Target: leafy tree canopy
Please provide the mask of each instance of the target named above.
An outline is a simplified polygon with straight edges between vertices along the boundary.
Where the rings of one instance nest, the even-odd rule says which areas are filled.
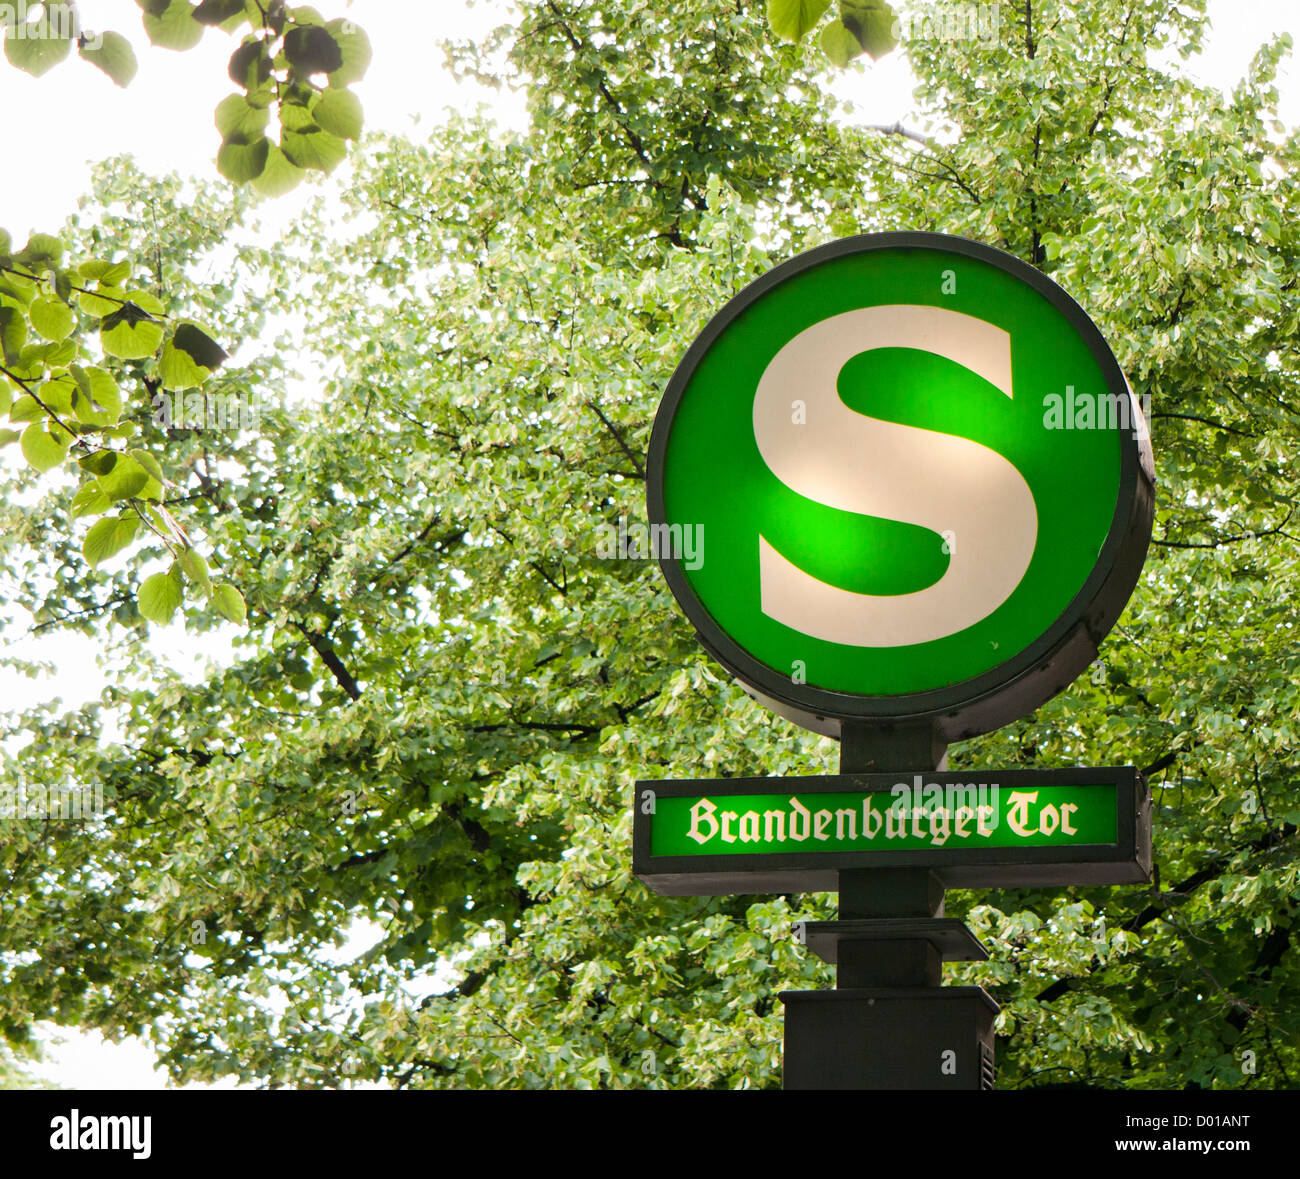
[[[314,7],[290,5],[284,0],[136,0],[151,45],[182,52],[198,45],[208,27],[241,37],[228,65],[234,92],[218,106],[215,117],[223,142],[217,161],[221,174],[236,183],[252,183],[258,191],[276,196],[292,189],[309,170],[329,172],[346,156],[347,142],[358,138],[362,128],[362,108],[349,86],[363,78],[372,55],[365,31],[343,17],[327,21]],[[130,42],[118,32],[95,32],[84,27],[78,5],[72,0],[17,0],[4,6],[0,21],[7,61],[38,78],[67,59],[75,46],[80,57],[105,72],[118,86],[127,86],[139,68]],[[276,142],[266,132],[274,114],[280,128]]]
[[[360,155],[344,228],[320,205],[271,247],[241,231],[253,215],[242,197],[105,165],[92,203],[65,235],[74,253],[161,259],[152,284],[175,322],[209,324],[211,338],[257,342],[210,379],[240,397],[266,396],[250,427],[167,429],[149,409],[156,359],[106,358],[135,449],[158,454],[172,485],[140,510],[181,499],[223,577],[246,592],[247,628],[230,634],[230,661],[195,682],[177,677],[148,645],[130,574],[90,562],[67,519],[79,490],[28,467],[6,499],[0,553],[10,598],[35,607],[39,628],[97,635],[109,653],[112,686],[84,709],[31,706],[7,718],[31,742],[2,754],[0,783],[101,785],[107,813],[87,824],[7,819],[0,848],[0,1035],[19,1049],[41,1019],[148,1037],[176,1080],[224,1077],[296,1085],[770,1087],[779,1083],[782,989],[828,985],[828,971],[790,941],[793,919],[830,916],[833,897],[656,898],[630,876],[630,800],[634,778],[824,772],[834,747],[758,710],[702,654],[652,564],[597,559],[600,526],[643,517],[643,457],[658,397],[689,341],[724,299],[779,260],[836,235],[901,227],[955,232],[1000,246],[1043,268],[1094,316],[1152,414],[1161,496],[1152,559],[1100,668],[1026,720],[952,750],[952,763],[978,769],[1134,762],[1155,776],[1157,881],[1148,888],[949,893],[949,906],[990,944],[992,963],[949,968],[951,981],[981,981],[1000,1003],[1000,1085],[1286,1087],[1300,1077],[1296,994],[1297,660],[1291,601],[1300,589],[1293,513],[1297,438],[1297,142],[1273,117],[1283,41],[1265,47],[1228,99],[1189,82],[1178,59],[1203,36],[1203,6],[1139,0],[1004,5],[998,42],[909,42],[930,134],[842,128],[823,90],[816,48],[772,37],[764,4],[709,0],[690,5],[527,0],[514,27],[453,55],[461,69],[489,73],[500,52],[532,96],[533,128],[515,137],[473,121],[452,122],[423,144],[379,139]],[[138,568],[172,567],[164,537],[141,527],[124,548]],[[344,933],[362,919],[381,932],[366,953],[341,961]],[[221,611],[174,605],[193,633],[221,626]],[[217,289],[194,281],[198,259],[218,260],[230,280]],[[57,259],[7,301],[30,311]],[[270,397],[300,372],[313,373],[312,397]],[[305,325],[306,355],[273,337],[284,322]],[[6,654],[11,677],[38,671]]]
[[[155,416],[169,420],[175,399],[204,386],[229,354],[199,323],[167,313],[162,255],[152,247],[142,256],[153,259],[152,284],[130,257],[104,257],[102,235],[93,235],[82,258],[65,262],[65,242],[49,234],[34,234],[20,250],[0,228],[0,415],[7,414],[12,428],[0,429],[0,446],[17,444],[27,465],[42,473],[77,465],[81,486],[68,512],[72,520],[95,519],[82,542],[82,556],[93,569],[129,547],[143,528],[162,542],[172,559],[168,569],[151,574],[123,604],[155,622],[166,623],[181,604],[187,583],[221,617],[242,623],[247,609],[236,586],[214,580],[206,562],[173,512],[165,491],[175,486],[154,448],[136,445],[137,425],[124,413],[120,381],[124,364],[147,394]],[[228,70],[238,90],[218,106],[215,120],[224,140],[216,162],[224,177],[271,196],[286,193],[310,170],[331,171],[362,131],[361,105],[348,86],[363,76],[371,58],[364,31],[345,19],[326,22],[315,9],[259,0],[138,0],[146,32],[154,45],[173,50],[193,49],[209,26],[244,35]],[[5,58],[38,78],[67,57],[75,44],[80,55],[125,87],[138,68],[130,43],[117,32],[95,33],[83,27],[77,4],[17,2],[0,11]],[[279,141],[273,144],[266,132],[274,110],[280,123]]]

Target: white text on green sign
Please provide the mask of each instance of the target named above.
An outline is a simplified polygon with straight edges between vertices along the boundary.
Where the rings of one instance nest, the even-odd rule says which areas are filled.
[[[728,795],[722,792],[656,799],[651,836],[651,855],[667,857],[954,848],[1087,846],[1113,844],[1117,838],[1117,798],[1114,784],[1038,786],[1032,789],[1003,789],[997,783],[925,784],[919,774],[912,783],[899,783],[889,792],[802,792]]]

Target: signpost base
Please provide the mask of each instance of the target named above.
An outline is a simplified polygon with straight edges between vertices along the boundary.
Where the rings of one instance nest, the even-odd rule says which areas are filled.
[[[784,992],[779,995],[785,1006],[784,1090],[981,1090],[993,1088],[993,1022],[999,1008],[981,987],[937,987],[929,988],[874,988]]]

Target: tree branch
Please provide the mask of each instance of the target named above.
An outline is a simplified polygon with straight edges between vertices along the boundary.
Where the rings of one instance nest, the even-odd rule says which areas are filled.
[[[302,623],[293,620],[292,624],[307,640],[351,700],[358,701],[362,693],[356,681],[339,658],[331,642],[324,635],[309,629]]]
[[[469,732],[492,732],[510,729],[519,729],[549,732],[579,732],[585,735],[595,735],[602,731],[602,726],[577,723],[518,721],[483,724],[471,726]]]
[[[602,423],[615,440],[632,465],[637,477],[644,480],[646,476],[645,468],[636,454],[630,448],[623,437],[594,401],[588,399],[586,403],[596,414]]]
[[[1268,851],[1296,834],[1297,827],[1287,822],[1281,827],[1216,858],[1211,863],[1159,895],[1155,903],[1149,905],[1121,926],[1125,932],[1136,932],[1165,913],[1170,899],[1185,897],[1205,883],[1218,877],[1226,871],[1235,855],[1243,851]],[[1050,1002],[1084,982],[1087,976],[1073,976],[1056,980],[1035,997],[1038,1002]],[[1089,974],[1101,965],[1094,957]]]
[[[1192,421],[1209,426],[1222,431],[1244,437],[1259,437],[1257,435],[1228,426],[1215,420],[1189,414],[1170,412],[1151,413],[1151,419],[1164,418]]]
[[[866,124],[863,129],[884,134],[889,134],[901,136],[927,146],[931,143],[930,138],[922,133],[905,127],[899,120],[892,124]]]
[[[1231,544],[1273,535],[1281,535],[1294,540],[1284,530],[1295,510],[1294,504],[1288,511],[1281,523],[1271,528],[1259,531],[1252,531],[1210,542],[1182,542],[1153,538],[1151,543],[1158,546],[1182,549],[1214,549]]]

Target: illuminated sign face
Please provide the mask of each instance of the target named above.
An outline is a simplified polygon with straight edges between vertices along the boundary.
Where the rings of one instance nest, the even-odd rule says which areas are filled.
[[[1150,878],[1150,793],[1138,771],[1127,767],[1046,771],[977,771],[913,774],[638,782],[634,815],[634,873],[657,891],[671,895],[819,891],[836,890],[840,870],[923,867],[940,875],[946,887],[994,887],[1134,883]]]
[[[949,787],[946,800],[936,784],[937,799],[928,799],[919,774],[914,783],[900,782],[887,794],[845,792],[800,798],[796,781],[788,797],[726,795],[717,800],[707,796],[664,798],[657,811],[651,854],[661,856],[778,854],[803,850],[814,853],[882,849],[1033,847],[1108,844],[1116,842],[1116,802],[1114,785],[1090,785],[1082,789],[1062,786],[1041,786],[1032,790],[1006,790],[996,783],[966,783]]]
[[[989,730],[1030,711],[1072,681],[1092,660],[1135,585],[1149,541],[1154,500],[1149,441],[1141,412],[1101,335],[1074,302],[1040,272],[997,250],[943,235],[899,233],[847,239],[795,258],[751,285],[714,317],[674,374],[655,422],[647,477],[650,522],[704,538],[703,561],[660,560],[670,586],[708,648],[752,693],[780,713],[819,731],[837,734],[841,720],[928,720],[949,740]]]

